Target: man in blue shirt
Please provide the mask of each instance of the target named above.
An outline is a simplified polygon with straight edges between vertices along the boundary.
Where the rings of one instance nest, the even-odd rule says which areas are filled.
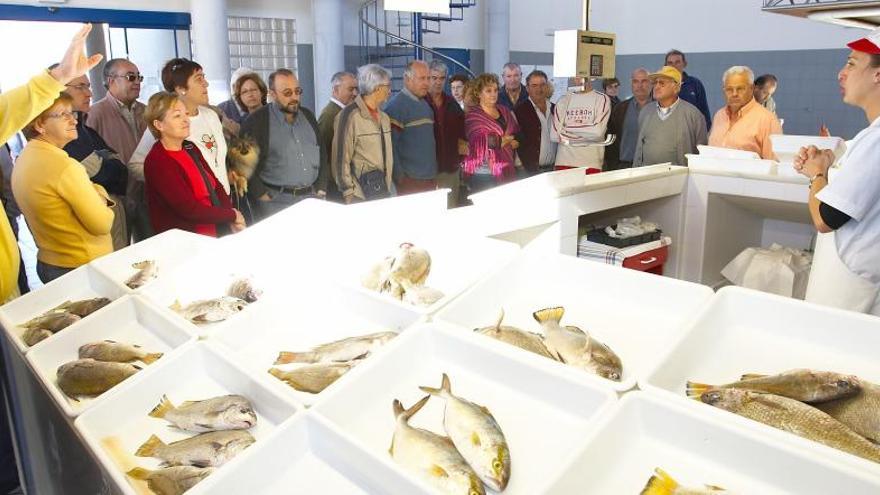
[[[664,65],[673,67],[679,70],[683,77],[679,97],[695,106],[705,117],[707,126],[707,130],[711,130],[712,118],[708,106],[705,88],[701,81],[697,78],[688,74],[685,70],[687,63],[686,57],[684,53],[676,49],[672,49],[666,54]]]

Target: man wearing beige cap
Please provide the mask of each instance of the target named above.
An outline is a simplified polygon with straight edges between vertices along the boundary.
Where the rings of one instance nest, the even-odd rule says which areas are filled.
[[[778,118],[754,99],[754,73],[747,66],[734,66],[725,71],[722,80],[727,105],[716,112],[713,121],[709,142],[711,146],[751,151],[759,154],[762,159],[775,159],[769,135],[782,134],[782,129]]]
[[[697,145],[706,144],[707,139],[706,119],[695,106],[679,98],[679,93],[681,89],[682,75],[675,67],[665,66],[648,76],[653,83],[653,102],[649,103],[639,114],[639,133],[633,163],[633,167],[669,162],[676,165],[687,166],[685,154],[697,152]]]

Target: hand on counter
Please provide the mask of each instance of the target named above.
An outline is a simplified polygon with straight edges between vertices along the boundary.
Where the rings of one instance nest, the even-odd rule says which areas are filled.
[[[835,159],[834,154],[831,150],[819,150],[814,144],[806,147],[802,147],[797,154],[794,159],[793,165],[795,170],[807,177],[812,178],[820,174],[827,176],[827,171]]]

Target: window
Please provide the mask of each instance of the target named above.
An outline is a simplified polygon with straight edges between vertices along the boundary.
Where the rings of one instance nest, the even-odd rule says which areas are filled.
[[[297,68],[295,19],[244,17],[228,16],[228,21],[230,57],[230,65],[233,70],[240,67],[249,67],[266,79],[270,73],[279,68],[287,68],[297,73]]]

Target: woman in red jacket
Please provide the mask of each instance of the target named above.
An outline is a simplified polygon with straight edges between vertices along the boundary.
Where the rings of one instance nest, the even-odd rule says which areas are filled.
[[[145,191],[151,224],[156,233],[175,228],[216,237],[228,232],[237,232],[245,228],[245,221],[240,212],[233,208],[229,197],[195,145],[187,140],[190,123],[184,103],[174,94],[160,91],[150,98],[144,116],[150,131],[157,139],[144,161]]]

